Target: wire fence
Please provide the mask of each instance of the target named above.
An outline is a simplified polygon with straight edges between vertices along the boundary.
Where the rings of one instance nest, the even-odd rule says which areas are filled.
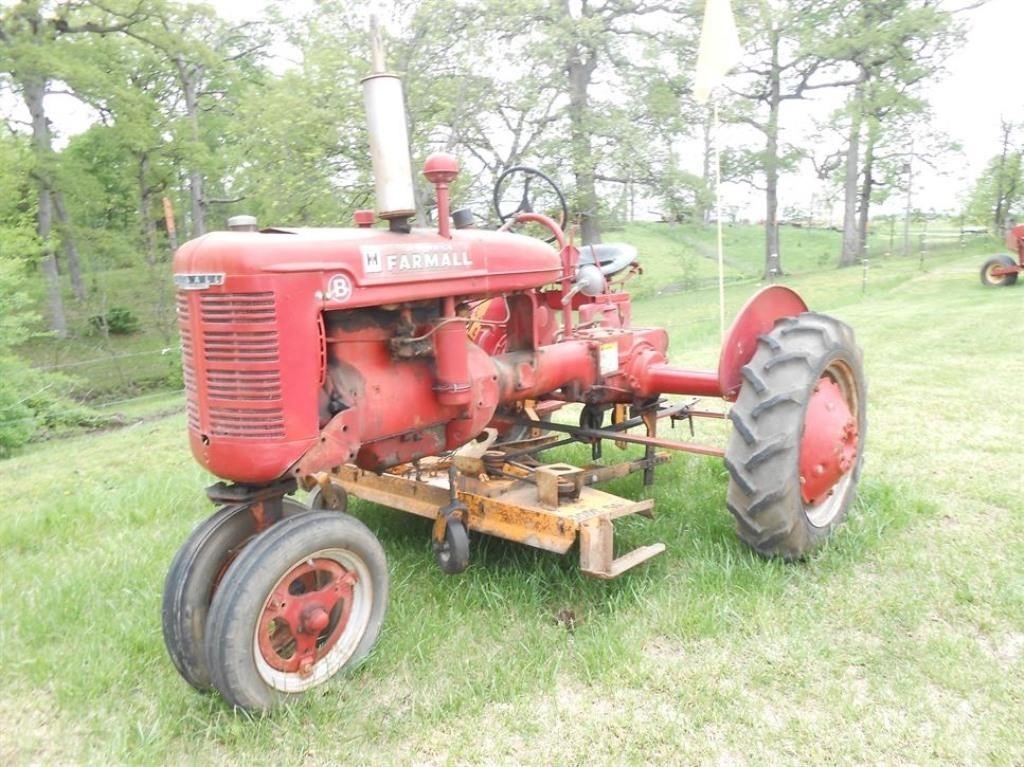
[[[179,353],[181,349],[180,345],[137,352],[118,354],[109,354],[105,356],[59,364],[42,366],[35,366],[36,370],[49,371],[76,368],[101,363],[111,363],[121,359],[158,355],[165,356],[172,353]]]

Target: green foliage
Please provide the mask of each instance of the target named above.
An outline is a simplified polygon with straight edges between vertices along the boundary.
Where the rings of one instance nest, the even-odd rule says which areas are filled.
[[[133,311],[125,307],[115,306],[108,309],[105,313],[89,317],[89,325],[96,330],[104,334],[119,335],[128,335],[139,331],[140,321]]]
[[[0,220],[0,457],[6,457],[31,439],[39,437],[50,431],[76,427],[93,427],[108,423],[108,419],[69,400],[66,395],[72,384],[71,380],[63,376],[34,369],[14,354],[14,349],[34,336],[33,328],[39,318],[34,309],[34,299],[29,290],[29,267],[40,248],[38,239],[26,223],[18,224],[19,215],[8,213],[7,224]]]
[[[31,255],[38,251],[38,241],[32,232],[20,227],[0,226],[0,355],[7,353],[11,347],[24,342],[30,335],[30,324],[38,317],[31,311],[32,301],[27,290],[27,280],[26,266]]]
[[[17,358],[0,356],[0,458],[5,458],[30,441],[44,438],[51,433],[63,433],[70,429],[103,427],[119,422],[116,417],[105,415],[71,401],[65,394],[74,384],[73,380],[60,374],[33,369]]]
[[[26,443],[35,431],[35,419],[23,393],[25,366],[13,357],[0,356],[0,457],[7,457],[16,448]]]

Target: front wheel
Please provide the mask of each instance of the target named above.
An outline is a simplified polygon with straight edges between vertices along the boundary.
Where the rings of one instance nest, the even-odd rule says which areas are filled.
[[[861,467],[866,426],[866,391],[861,354],[848,325],[825,315],[807,313],[779,321],[771,332],[759,338],[758,348],[750,362],[742,370],[743,381],[738,399],[730,414],[734,427],[726,450],[725,464],[730,476],[727,503],[736,520],[738,536],[762,555],[798,559],[822,543],[842,520],[853,499]]]
[[[1013,268],[1018,264],[1008,255],[1002,254],[994,256],[986,261],[981,269],[980,276],[981,282],[985,287],[1006,286],[1010,286],[1016,283],[1018,279],[1018,272],[1012,272],[1000,274],[994,274],[995,269],[1008,268]]]
[[[389,583],[385,554],[378,540],[362,522],[334,511],[312,511],[284,520],[261,534],[246,548],[227,571],[211,605],[206,630],[206,655],[213,683],[229,702],[248,711],[262,711],[322,684],[342,670],[353,667],[371,651],[379,635],[386,609]]]
[[[203,648],[207,614],[214,593],[224,572],[242,549],[259,532],[256,518],[247,506],[224,506],[196,527],[175,555],[165,580],[162,604],[162,625],[165,644],[172,661],[182,677],[198,691],[207,691],[212,686]],[[285,497],[282,501],[282,517],[289,517],[306,511],[306,506]]]

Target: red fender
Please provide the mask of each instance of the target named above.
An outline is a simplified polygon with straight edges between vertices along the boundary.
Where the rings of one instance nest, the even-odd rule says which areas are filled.
[[[784,286],[772,285],[762,289],[748,300],[734,320],[721,351],[718,369],[718,381],[723,398],[734,402],[738,395],[742,381],[741,370],[751,359],[756,349],[758,337],[770,331],[778,320],[785,317],[795,316],[807,311],[807,305],[796,292]]]

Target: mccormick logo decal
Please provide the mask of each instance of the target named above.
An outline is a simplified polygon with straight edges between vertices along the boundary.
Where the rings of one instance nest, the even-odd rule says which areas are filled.
[[[471,268],[473,265],[464,246],[452,244],[411,246],[406,245],[392,246],[361,246],[364,274],[388,273],[426,270]]]
[[[225,273],[183,273],[174,275],[173,279],[176,286],[182,289],[189,290],[201,290],[206,289],[212,286],[219,286],[223,284],[225,279]]]

